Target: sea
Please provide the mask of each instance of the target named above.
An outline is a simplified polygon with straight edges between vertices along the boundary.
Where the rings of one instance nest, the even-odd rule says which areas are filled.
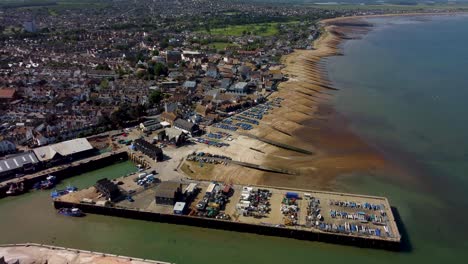
[[[342,45],[344,55],[326,59],[330,78],[338,90],[332,102],[337,112],[348,120],[350,129],[401,169],[399,173],[377,172],[372,170],[340,176],[334,190],[388,197],[398,216],[403,237],[402,252],[394,252],[234,232],[93,215],[78,219],[61,216],[54,211],[49,191],[38,191],[15,197],[0,199],[0,244],[34,242],[179,263],[411,263],[463,263],[467,256],[468,216],[468,141],[465,137],[468,133],[468,16],[428,16],[422,17],[370,18],[374,26],[371,31],[357,39],[346,41]],[[130,162],[123,162],[67,179],[58,188],[71,184],[83,189],[101,178],[114,178],[136,171],[136,166]]]

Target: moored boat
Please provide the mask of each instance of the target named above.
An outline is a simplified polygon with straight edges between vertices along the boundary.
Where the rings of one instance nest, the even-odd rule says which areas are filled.
[[[33,188],[37,190],[42,189],[50,189],[55,186],[56,181],[56,177],[54,176],[49,175],[45,180],[38,182],[33,185]]]
[[[58,211],[59,214],[67,216],[76,217],[82,217],[86,215],[79,209],[77,208],[60,208]]]
[[[9,190],[6,193],[7,195],[12,196],[14,195],[18,195],[24,192],[25,190],[23,181],[19,183],[14,183],[10,184]]]

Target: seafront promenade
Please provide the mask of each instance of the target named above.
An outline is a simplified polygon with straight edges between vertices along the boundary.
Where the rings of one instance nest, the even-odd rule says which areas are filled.
[[[89,263],[124,264],[171,264],[166,262],[130,257],[104,253],[85,250],[83,250],[32,243],[27,243],[25,244],[10,244],[0,245],[0,264],[7,263],[13,263],[18,260],[20,264],[44,263],[53,264],[85,264]]]

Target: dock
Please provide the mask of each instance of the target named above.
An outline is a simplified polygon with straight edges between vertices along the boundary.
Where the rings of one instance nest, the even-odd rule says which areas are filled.
[[[121,183],[119,187],[123,193],[132,193],[131,201],[124,198],[112,203],[103,203],[104,199],[100,197],[95,188],[91,187],[59,198],[54,201],[55,208],[79,208],[86,213],[97,214],[152,221],[186,225],[259,234],[333,243],[398,251],[400,247],[401,237],[390,205],[387,199],[382,197],[330,192],[281,188],[265,186],[252,186],[228,185],[233,189],[219,213],[215,215],[210,213],[197,211],[198,203],[206,198],[213,182],[203,181],[187,181],[179,182],[181,191],[195,183],[198,191],[194,197],[190,199],[183,213],[176,212],[174,205],[159,204],[155,200],[157,184],[146,187],[139,186],[135,181],[136,174],[117,179]],[[266,204],[269,209],[261,211],[242,208],[246,191],[252,195],[262,192],[269,193]],[[291,200],[286,197],[294,194],[295,199]],[[215,183],[221,186],[226,186],[221,183]]]
[[[39,181],[44,180],[47,176],[52,175],[56,176],[58,180],[61,180],[75,175],[78,173],[82,173],[104,166],[121,159],[128,159],[129,157],[127,151],[122,148],[116,151],[108,152],[93,156],[83,159],[77,160],[73,162],[47,169],[38,171],[38,172],[32,174],[26,175],[20,178],[15,178],[0,182],[0,198],[5,196],[8,189],[9,184],[14,183],[18,183],[23,182],[26,189],[30,189],[33,185],[35,183]]]

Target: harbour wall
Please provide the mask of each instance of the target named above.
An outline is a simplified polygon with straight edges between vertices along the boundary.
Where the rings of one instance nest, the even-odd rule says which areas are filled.
[[[191,216],[167,214],[156,213],[142,210],[116,207],[107,207],[81,203],[72,203],[61,201],[54,201],[54,206],[56,209],[61,208],[71,208],[73,207],[81,209],[83,212],[88,213],[135,219],[157,222],[177,224],[208,228],[251,233],[270,236],[274,236],[292,238],[303,240],[307,240],[354,246],[359,247],[382,249],[394,251],[401,251],[400,241],[395,241],[380,239],[374,239],[363,237],[359,237],[342,234],[320,232],[316,232],[266,225],[260,225],[214,219],[195,217]]]
[[[112,164],[118,162],[128,160],[129,156],[125,150],[120,152],[115,152],[105,155],[100,155],[93,158],[89,158],[82,162],[77,161],[72,165],[64,167],[53,172],[49,172],[45,171],[43,173],[39,173],[33,176],[25,176],[21,178],[16,179],[16,182],[23,182],[26,190],[31,189],[36,182],[44,180],[50,175],[55,175],[58,181],[83,173],[98,169]],[[5,197],[9,187],[6,183],[0,187],[0,198]]]

